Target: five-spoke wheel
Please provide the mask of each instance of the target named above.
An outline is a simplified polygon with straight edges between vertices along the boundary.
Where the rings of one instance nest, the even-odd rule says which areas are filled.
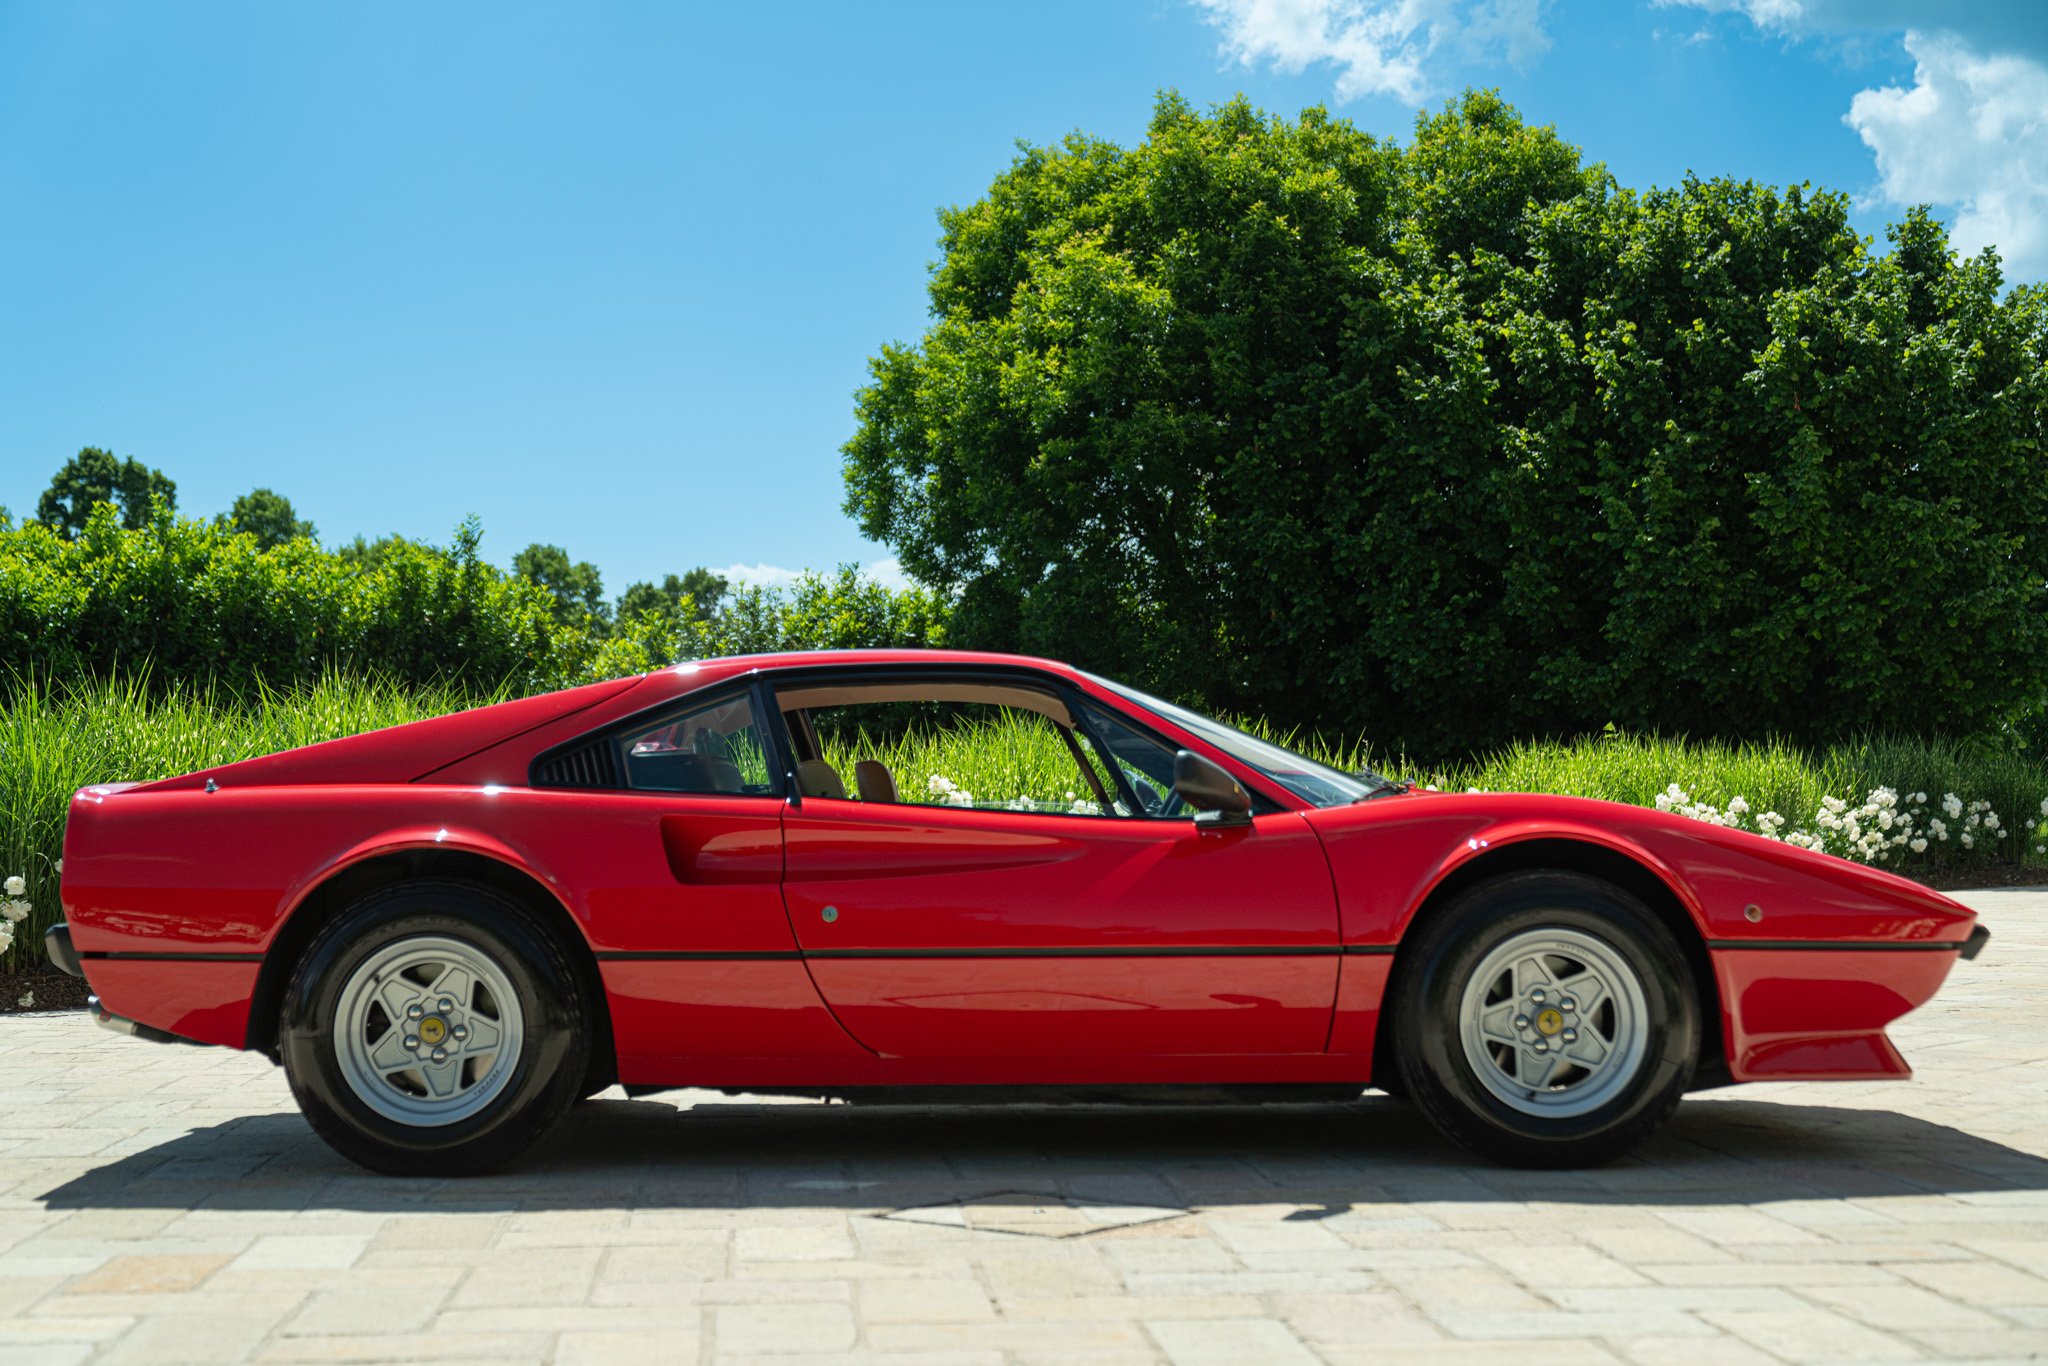
[[[1476,1077],[1509,1107],[1537,1116],[1575,1116],[1596,1109],[1627,1084],[1639,1066],[1648,1043],[1648,1009],[1641,979],[1623,955],[1609,944],[1584,930],[1532,929],[1497,945],[1467,978],[1460,1009],[1461,1043]]]
[[[589,1072],[590,1034],[582,981],[549,925],[526,907],[486,888],[453,882],[415,882],[372,893],[338,916],[309,944],[285,992],[278,1044],[295,1096],[316,1131],[343,1154],[376,1170],[404,1174],[470,1174],[499,1165],[535,1140],[576,1099]]]
[[[523,1038],[523,1017],[517,995],[504,969],[466,942],[442,936],[421,936],[392,943],[357,967],[340,992],[334,1041],[342,1074],[358,1098],[378,1113],[401,1123],[432,1126],[455,1123],[487,1106],[503,1089],[516,1070]]]
[[[1699,1007],[1683,951],[1669,929],[1638,899],[1602,880],[1561,872],[1530,871],[1473,886],[1412,930],[1397,963],[1389,1011],[1402,1089],[1451,1137],[1488,1157],[1519,1166],[1576,1166],[1605,1161],[1635,1146],[1672,1110],[1690,1080],[1698,1049]]]

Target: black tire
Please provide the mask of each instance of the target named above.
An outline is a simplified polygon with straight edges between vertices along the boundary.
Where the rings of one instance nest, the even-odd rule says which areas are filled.
[[[492,890],[460,882],[418,881],[373,892],[349,907],[313,939],[295,968],[281,1005],[278,1047],[293,1094],[315,1132],[342,1155],[371,1170],[392,1175],[439,1176],[478,1174],[500,1167],[539,1138],[577,1098],[589,1070],[592,1032],[580,979],[559,939],[530,910]],[[452,1124],[403,1123],[373,1110],[349,1083],[335,1043],[338,1001],[352,974],[375,954],[400,941],[427,935],[454,940],[488,957],[511,985],[523,1022],[520,1051],[508,1077],[485,1107]]]
[[[1561,1168],[1599,1165],[1635,1149],[1670,1115],[1690,1083],[1699,1050],[1700,1011],[1683,950],[1668,928],[1636,898],[1603,880],[1557,870],[1513,873],[1468,889],[1416,931],[1400,950],[1391,1004],[1399,1084],[1436,1127],[1460,1145],[1495,1162],[1518,1167]],[[1534,1113],[1506,1103],[1477,1073],[1460,1028],[1466,988],[1493,951],[1532,931],[1574,932],[1597,939],[1633,971],[1642,994],[1643,1051],[1633,1067],[1613,1063],[1612,1095],[1586,1113],[1564,1116]]]

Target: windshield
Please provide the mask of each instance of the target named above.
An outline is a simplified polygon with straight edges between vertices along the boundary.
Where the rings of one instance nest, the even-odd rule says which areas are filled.
[[[1300,798],[1321,808],[1355,802],[1390,781],[1367,769],[1351,775],[1317,762],[1219,721],[1093,674],[1086,676],[1118,696],[1167,719],[1272,780]]]

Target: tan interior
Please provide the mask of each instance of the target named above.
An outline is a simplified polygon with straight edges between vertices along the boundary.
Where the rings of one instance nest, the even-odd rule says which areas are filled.
[[[858,760],[854,768],[856,786],[860,799],[865,802],[896,803],[900,800],[893,773],[887,766],[876,760]]]
[[[803,760],[797,767],[796,777],[799,794],[808,797],[841,800],[846,798],[846,790],[842,778],[829,762],[822,760]]]

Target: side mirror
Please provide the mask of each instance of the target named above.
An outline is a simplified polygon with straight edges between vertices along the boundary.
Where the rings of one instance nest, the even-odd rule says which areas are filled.
[[[1190,806],[1198,810],[1197,823],[1208,826],[1249,824],[1251,804],[1250,796],[1226,771],[1212,761],[1187,750],[1180,750],[1176,755],[1174,765],[1174,791]]]

